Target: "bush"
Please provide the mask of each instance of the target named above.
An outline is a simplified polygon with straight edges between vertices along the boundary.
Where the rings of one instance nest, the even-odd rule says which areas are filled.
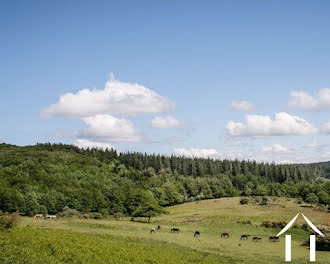
[[[316,239],[316,250],[319,251],[330,251],[330,237],[328,236],[323,237],[319,236],[317,236]],[[310,242],[308,238],[302,245],[305,246],[309,246]]]
[[[249,199],[247,198],[241,198],[240,200],[240,204],[244,205],[242,204],[248,204],[249,203]]]
[[[305,231],[309,231],[309,226],[308,225],[304,223],[301,227],[301,229]]]
[[[317,194],[311,193],[309,193],[306,197],[306,199],[305,199],[307,203],[310,203],[311,205],[316,204],[319,202],[319,198],[315,195]]]
[[[100,212],[104,218],[108,217],[109,215],[109,210],[104,208],[100,210]]]
[[[1,216],[0,217],[0,229],[4,229],[7,230],[11,229],[16,226],[19,222],[20,218],[20,216],[17,212],[15,213],[7,213]]]
[[[95,213],[90,213],[90,218],[95,219],[101,219],[105,217],[100,213],[94,212]]]
[[[255,197],[254,195],[252,202],[253,200],[253,204],[255,205],[260,204],[261,200],[260,197]]]
[[[117,213],[114,213],[114,216],[116,220],[117,220],[121,219],[122,215],[123,214],[119,212],[115,212]]]
[[[316,240],[316,247],[318,251],[330,251],[330,239],[329,235],[328,237],[322,237],[318,236]]]
[[[263,227],[270,228],[281,228],[281,229],[285,227],[287,223],[284,221],[277,222],[266,220],[268,221],[264,221],[262,224]]]
[[[260,204],[261,205],[267,205],[268,203],[268,199],[269,201],[268,197],[264,196],[263,196],[261,201]]]
[[[193,197],[189,197],[188,200],[188,202],[194,202],[195,200],[195,198]]]
[[[236,223],[241,224],[251,224],[253,223],[249,220],[245,220],[247,221],[239,221]]]
[[[75,209],[72,209],[66,206],[67,207],[64,207],[62,212],[58,214],[61,217],[72,217],[77,216],[78,218],[81,214],[80,212]]]

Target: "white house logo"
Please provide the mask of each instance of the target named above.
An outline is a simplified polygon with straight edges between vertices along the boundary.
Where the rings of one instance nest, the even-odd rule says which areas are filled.
[[[291,235],[285,235],[285,261],[290,262],[291,260]],[[310,235],[310,262],[314,262],[316,258],[315,255],[316,246],[315,235]],[[291,227],[296,220],[299,215],[299,213],[277,234],[277,237],[281,236],[284,233]],[[324,237],[320,230],[317,229],[305,215],[301,213],[304,219],[311,228],[318,234]]]

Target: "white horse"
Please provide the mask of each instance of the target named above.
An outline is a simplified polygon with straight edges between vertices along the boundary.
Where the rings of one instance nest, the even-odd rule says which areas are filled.
[[[56,220],[57,219],[56,215],[46,215],[46,219],[49,220]]]
[[[156,233],[156,229],[154,228],[153,227],[150,231],[150,235],[152,233]]]
[[[44,219],[44,216],[41,214],[36,214],[34,217],[34,219]]]

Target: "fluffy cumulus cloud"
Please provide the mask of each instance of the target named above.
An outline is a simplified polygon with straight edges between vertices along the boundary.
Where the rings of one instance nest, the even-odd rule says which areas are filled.
[[[255,107],[253,103],[249,101],[232,101],[231,106],[232,109],[234,110],[246,112],[250,112],[255,110]]]
[[[87,139],[96,142],[141,142],[143,138],[141,134],[129,120],[122,118],[117,118],[110,115],[94,115],[96,116],[86,117],[82,119],[87,126],[78,133],[78,138],[83,139]]]
[[[201,149],[193,148],[189,149],[181,148],[174,148],[173,152],[175,155],[189,157],[196,157],[209,158],[216,157],[218,153],[217,152],[215,149]]]
[[[107,143],[96,142],[85,139],[78,139],[73,143],[78,147],[83,149],[92,148],[96,148],[105,150],[106,149],[116,149],[113,146]]]
[[[151,124],[152,122],[152,127],[157,128],[171,128],[180,126],[180,122],[178,120],[171,116],[162,117],[156,116],[158,117],[153,118]]]
[[[327,122],[323,124],[322,128],[322,132],[326,134],[330,134],[330,121],[327,121]]]
[[[317,132],[317,128],[312,124],[301,118],[297,116],[293,116],[285,112],[280,112],[275,115],[275,119],[273,121],[270,116],[256,115],[246,115],[246,123],[238,122],[231,121],[227,123],[226,128],[229,135],[234,136],[272,136],[295,135],[306,135],[313,134]]]
[[[326,89],[321,89],[315,97],[311,95],[308,93],[301,91],[294,91],[290,92],[289,97],[288,106],[295,108],[306,110],[330,110],[330,88],[324,88]]]
[[[279,144],[274,144],[270,146],[266,146],[262,148],[262,151],[268,153],[289,153],[293,151],[289,148]]]
[[[55,104],[51,105],[45,109],[41,111],[41,116],[45,118],[54,116],[75,117],[87,117],[99,114],[109,114],[114,115],[118,114],[127,115],[134,115],[142,113],[159,113],[171,110],[175,107],[175,104],[170,100],[164,97],[142,85],[133,83],[122,82],[118,80],[111,79],[106,84],[104,90],[92,89],[94,90],[86,89],[81,90],[76,93],[66,93],[60,96],[59,101]]]

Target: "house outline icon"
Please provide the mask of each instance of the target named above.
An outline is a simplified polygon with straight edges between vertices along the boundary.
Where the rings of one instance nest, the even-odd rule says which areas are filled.
[[[291,235],[285,235],[285,261],[290,263],[291,259]],[[316,244],[316,239],[315,235],[310,235],[310,262],[315,262],[316,256],[315,258]],[[279,237],[284,233],[291,227],[298,217],[300,213],[298,213],[279,233],[275,236]],[[312,229],[315,232],[321,236],[325,237],[324,236],[320,230],[316,228],[316,227],[302,212],[301,214],[306,222]]]

